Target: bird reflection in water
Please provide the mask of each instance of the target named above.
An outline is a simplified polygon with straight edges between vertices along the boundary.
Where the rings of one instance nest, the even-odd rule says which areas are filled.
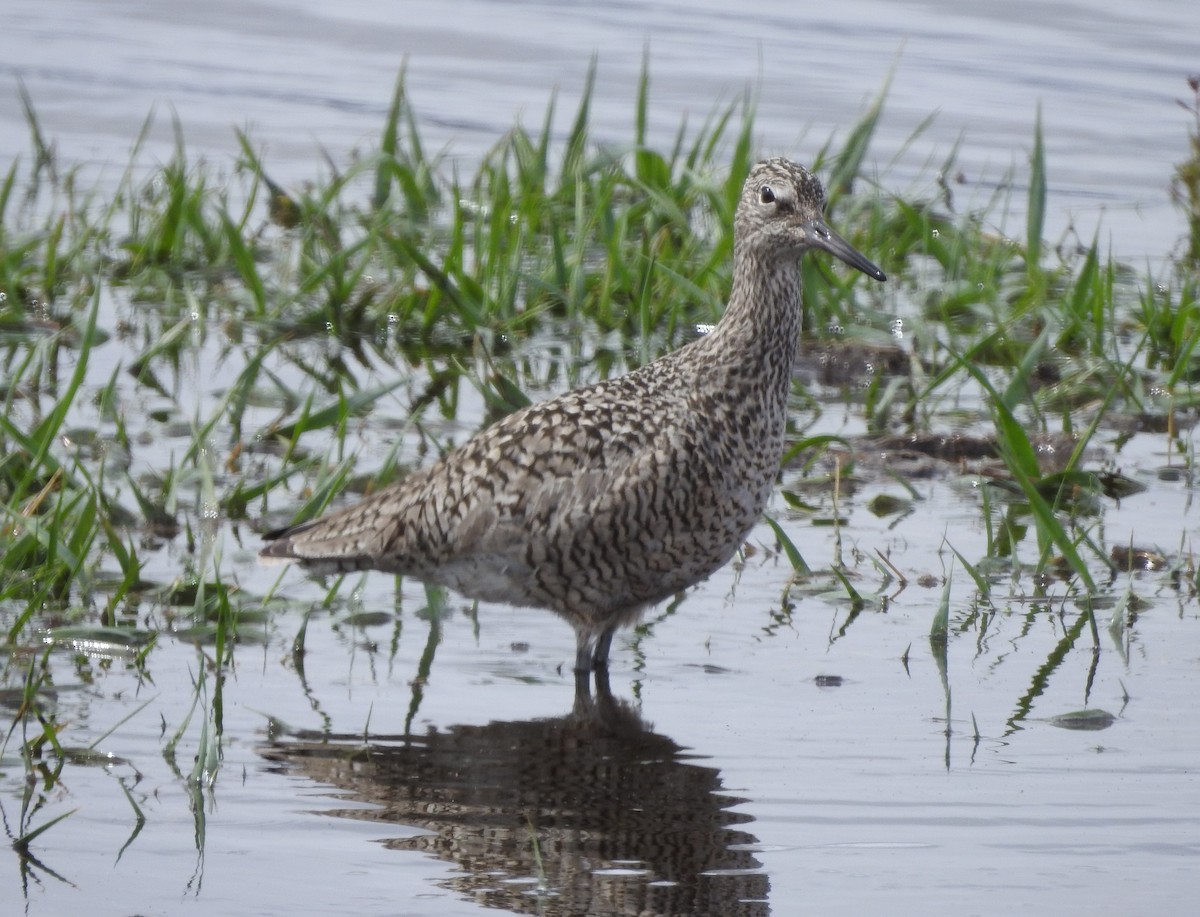
[[[740,829],[751,817],[730,810],[744,800],[723,793],[718,770],[700,765],[670,738],[654,733],[630,706],[613,698],[602,675],[594,695],[580,691],[571,714],[556,718],[433,729],[421,736],[350,736],[303,734],[282,737],[263,750],[264,756],[321,782],[335,785],[380,809],[336,811],[340,816],[420,827],[430,833],[386,842],[390,847],[434,853],[463,871],[446,884],[485,906],[541,915],[664,915],[766,917],[769,880],[753,853],[757,838]]]

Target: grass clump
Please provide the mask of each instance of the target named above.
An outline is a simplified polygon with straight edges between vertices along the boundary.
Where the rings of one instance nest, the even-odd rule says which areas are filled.
[[[749,95],[717,110],[694,131],[683,124],[665,150],[648,142],[650,80],[646,69],[635,101],[631,139],[621,147],[598,143],[590,132],[591,74],[564,137],[554,136],[556,98],[538,128],[515,126],[469,171],[428,152],[400,75],[377,148],[297,189],[278,185],[251,137],[239,133],[236,171],[228,177],[188,157],[179,124],[171,160],[148,176],[133,162],[114,187],[81,192],[74,171],[60,172],[28,102],[32,163],[12,165],[0,184],[0,500],[0,621],[7,636],[6,679],[34,672],[33,651],[46,632],[55,651],[85,634],[52,626],[83,627],[112,646],[121,631],[131,635],[129,665],[143,666],[166,621],[173,636],[196,644],[216,687],[196,705],[206,709],[203,761],[192,783],[209,784],[220,757],[221,675],[232,663],[232,647],[261,633],[263,600],[240,585],[260,522],[316,514],[341,492],[375,487],[454,444],[480,420],[459,415],[470,399],[492,417],[546,392],[648,360],[718,317],[728,292],[733,210],[754,153],[754,101]],[[1023,239],[1011,238],[992,224],[1008,203],[999,195],[980,210],[956,214],[951,187],[939,180],[927,194],[884,195],[863,174],[883,95],[839,147],[819,151],[839,231],[881,262],[893,282],[876,289],[814,258],[804,261],[808,351],[842,356],[858,345],[872,369],[853,383],[828,382],[798,392],[793,428],[806,498],[788,499],[795,512],[834,512],[840,551],[829,574],[857,612],[868,605],[840,552],[843,482],[855,482],[855,457],[822,481],[819,456],[847,439],[822,427],[832,406],[860,410],[871,440],[954,431],[991,438],[982,475],[1000,483],[982,499],[987,555],[974,566],[954,551],[984,594],[994,568],[1020,569],[1017,548],[1031,543],[1037,571],[1063,568],[1079,596],[1103,592],[1109,565],[1097,507],[1117,498],[1086,456],[1099,437],[1115,452],[1124,445],[1114,415],[1161,417],[1181,454],[1188,451],[1171,418],[1196,402],[1196,274],[1182,269],[1170,285],[1140,277],[1092,243],[1079,249],[1049,246],[1042,240],[1047,182],[1039,125],[1032,144]],[[819,567],[808,548],[803,555],[776,521],[781,550],[804,577]],[[1048,466],[1037,444],[1050,434],[1069,438],[1065,460]],[[1189,165],[1177,173],[1180,201],[1195,201]],[[387,431],[383,447],[364,435],[367,418]]]

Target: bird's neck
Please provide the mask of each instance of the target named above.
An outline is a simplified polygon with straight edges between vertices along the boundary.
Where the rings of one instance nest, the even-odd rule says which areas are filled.
[[[786,439],[787,409],[801,323],[800,276],[796,262],[765,264],[735,257],[733,285],[728,306],[714,331],[693,345],[697,350],[689,361],[695,372],[693,401],[697,414],[713,424],[713,445],[720,450],[726,446],[730,431],[736,430],[746,451],[730,462],[728,472],[739,493],[752,495],[754,510],[750,515],[756,518],[772,491]]]
[[[709,336],[714,358],[752,364],[754,372],[769,375],[772,385],[787,391],[797,351],[801,322],[801,282],[798,262],[775,263],[769,266],[735,252],[733,281],[729,303],[721,320]]]

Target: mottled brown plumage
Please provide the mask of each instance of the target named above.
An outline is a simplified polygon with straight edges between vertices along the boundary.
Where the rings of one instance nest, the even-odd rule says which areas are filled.
[[[605,666],[614,631],[636,621],[643,609],[709,576],[729,560],[763,511],[774,484],[784,446],[786,405],[801,323],[799,257],[808,249],[822,249],[880,281],[884,273],[824,225],[824,195],[818,180],[795,163],[776,158],[754,166],[745,184],[736,214],[732,293],[724,316],[710,334],[627,375],[568,392],[509,415],[437,461],[356,504],[316,520],[268,535],[262,558],[295,561],[320,572],[372,569],[400,573],[449,587],[472,598],[554,610],[575,628],[578,672]]]

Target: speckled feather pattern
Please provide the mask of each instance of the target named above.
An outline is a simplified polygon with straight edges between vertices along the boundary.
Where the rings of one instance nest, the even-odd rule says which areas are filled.
[[[709,576],[731,558],[761,514],[772,491],[784,445],[787,401],[800,327],[799,256],[815,243],[803,226],[822,217],[823,195],[817,179],[787,160],[770,160],[752,169],[736,214],[733,289],[724,317],[710,334],[625,376],[577,389],[509,415],[426,468],[350,507],[274,535],[262,556],[297,561],[319,572],[377,568],[444,585],[470,598],[553,609],[575,627],[582,660],[601,639],[601,665],[612,631],[635,621],[643,609]]]

